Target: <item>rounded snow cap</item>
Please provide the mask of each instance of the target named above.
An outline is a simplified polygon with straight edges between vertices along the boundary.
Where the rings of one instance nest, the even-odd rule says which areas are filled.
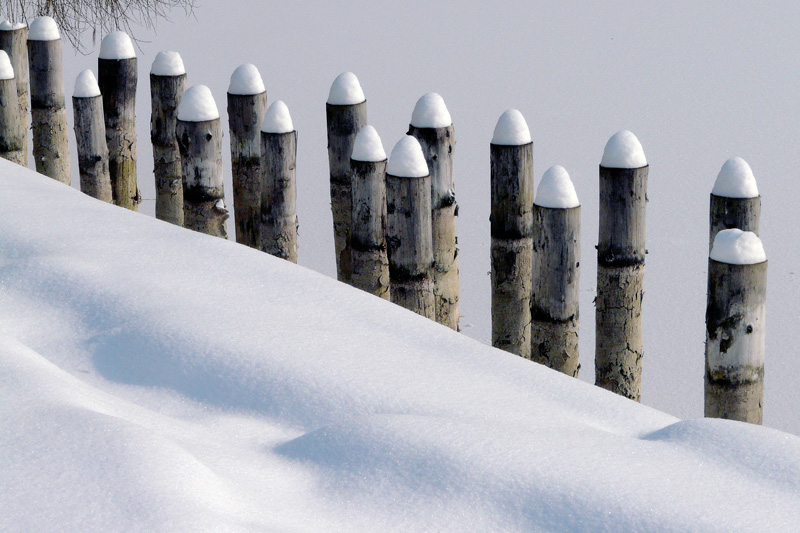
[[[580,205],[574,186],[567,171],[561,165],[555,165],[546,171],[536,191],[535,205],[548,208],[574,208]]]
[[[48,16],[43,16],[37,18],[31,22],[28,35],[28,40],[41,41],[48,41],[61,39],[57,24],[54,19]]]
[[[181,99],[178,109],[178,119],[188,122],[201,122],[209,120],[219,119],[219,113],[213,96],[209,88],[204,85],[195,85],[186,90]]]
[[[7,19],[0,22],[0,31],[9,31],[22,29],[26,27],[26,23],[14,22]]]
[[[714,240],[711,252],[709,256],[713,260],[729,264],[740,265],[756,264],[766,261],[766,255],[761,241],[755,233],[738,229],[727,229],[717,233]]]
[[[159,76],[179,76],[186,73],[182,58],[178,52],[172,51],[160,51],[157,55],[151,67],[151,74]]]
[[[7,80],[14,79],[15,76],[12,64],[8,55],[4,50],[0,50],[0,80]]]
[[[135,51],[130,37],[123,31],[113,31],[104,37],[101,43],[99,58],[113,60],[130,59],[136,57]]]
[[[645,155],[642,147],[636,136],[631,132],[627,130],[622,130],[613,135],[606,144],[601,162],[601,166],[608,168],[619,168],[632,169],[647,166]]]
[[[73,95],[75,97],[81,98],[96,97],[102,95],[97,81],[91,69],[88,69],[81,72],[77,77],[75,83]]]
[[[247,63],[237,67],[231,76],[229,87],[227,93],[235,95],[253,95],[260,94],[266,91],[262,78],[257,68],[253,64]]]
[[[430,92],[421,97],[417,102],[413,111],[410,125],[419,128],[436,128],[447,127],[452,124],[452,120],[442,97],[438,93]]]
[[[395,145],[388,160],[386,173],[393,176],[413,178],[429,176],[429,171],[421,147],[417,139],[409,135],[404,135]]]
[[[755,198],[759,196],[756,181],[751,168],[745,160],[739,157],[734,157],[727,160],[722,167],[717,177],[711,193],[717,196],[731,198]]]
[[[287,106],[282,100],[275,100],[269,107],[265,114],[261,131],[266,133],[281,134],[288,133],[294,131],[292,120]]]
[[[387,159],[381,140],[375,128],[369,124],[360,129],[355,139],[351,159],[358,161],[373,162],[383,161]]]
[[[491,144],[517,146],[531,143],[532,141],[528,126],[521,112],[515,109],[509,109],[501,115],[496,124]]]
[[[327,103],[334,105],[352,105],[359,104],[366,101],[363,91],[357,78],[352,72],[344,72],[337,77],[331,86]]]

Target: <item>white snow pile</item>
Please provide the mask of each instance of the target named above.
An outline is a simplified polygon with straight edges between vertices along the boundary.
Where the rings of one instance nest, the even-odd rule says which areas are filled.
[[[135,51],[131,40],[127,33],[118,30],[110,33],[104,37],[101,43],[101,48],[99,54],[99,58],[103,59],[114,60],[130,59],[136,57]]]
[[[716,196],[731,198],[757,198],[759,194],[755,178],[751,169],[747,162],[743,159],[739,157],[734,157],[727,160],[723,165],[716,179],[711,193]]]
[[[15,76],[12,64],[8,55],[4,50],[0,50],[0,80],[9,80],[14,79]]]
[[[412,136],[408,135],[404,135],[395,145],[388,160],[386,172],[393,176],[414,178],[428,176],[429,170],[423,154],[421,146],[418,140]]]
[[[363,91],[357,78],[352,72],[344,72],[335,79],[331,86],[327,103],[333,105],[355,105],[366,101]]]
[[[277,100],[269,106],[266,112],[262,123],[262,127],[261,131],[266,133],[281,134],[288,133],[294,131],[293,123],[287,106],[282,100]]]
[[[568,173],[565,168],[559,165],[555,165],[546,171],[542,178],[536,192],[534,204],[542,207],[563,209],[578,207],[580,203],[573,184]]]
[[[228,93],[234,95],[255,95],[263,93],[266,91],[261,75],[256,66],[249,63],[241,65],[235,69],[230,78]]]
[[[151,74],[159,76],[179,76],[186,73],[183,61],[181,55],[175,51],[160,51],[156,56],[151,67]]]
[[[622,130],[613,135],[606,144],[601,162],[601,166],[608,168],[617,168],[632,169],[644,167],[647,163],[643,149],[637,137],[631,132],[627,130]]]
[[[411,125],[418,128],[438,128],[447,127],[452,124],[452,119],[442,97],[438,93],[430,92],[419,98],[412,113]]]
[[[201,122],[211,120],[219,119],[220,116],[213,96],[209,88],[204,85],[195,85],[186,90],[180,101],[178,108],[178,119],[188,122]]]
[[[502,114],[497,121],[491,143],[495,145],[502,145],[517,146],[531,143],[532,141],[529,129],[524,117],[521,112],[515,109],[509,109]]]
[[[96,78],[91,69],[87,69],[81,72],[80,72],[76,79],[74,87],[73,96],[79,98],[87,98],[100,96],[101,92]]]
[[[722,420],[680,420],[480,343],[390,303],[306,269],[233,242],[196,233],[98,201],[3,159],[0,163],[0,190],[6,199],[0,231],[0,530],[19,531],[666,531],[795,531],[800,500],[800,439],[773,429]]]
[[[0,24],[0,31],[12,31],[21,29],[26,28],[26,24],[18,22],[13,22],[5,18]]]
[[[354,143],[351,159],[359,161],[372,162],[385,161],[387,157],[379,135],[374,127],[369,124],[359,130]]]
[[[761,241],[755,233],[738,229],[726,229],[718,232],[715,237],[709,257],[716,261],[736,265],[747,265],[760,263],[766,261],[766,255]]]
[[[33,20],[30,25],[28,33],[28,40],[39,41],[48,41],[61,39],[58,27],[54,19],[48,16],[42,16]]]

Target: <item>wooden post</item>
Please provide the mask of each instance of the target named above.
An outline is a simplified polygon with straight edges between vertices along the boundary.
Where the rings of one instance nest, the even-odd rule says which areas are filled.
[[[531,354],[531,316],[532,244],[532,206],[534,198],[533,177],[533,145],[528,127],[520,111],[512,109],[503,113],[497,122],[490,147],[491,191],[491,273],[492,295],[492,346],[529,359]]]
[[[352,175],[352,225],[351,242],[352,264],[352,286],[384,299],[390,299],[389,288],[390,284],[389,267],[386,243],[387,219],[386,192],[386,168],[387,158],[379,136],[374,127],[367,125],[360,130],[356,138],[350,163]]]
[[[267,110],[261,130],[261,145],[260,152],[262,160],[259,166],[261,172],[259,189],[260,199],[260,224],[258,246],[262,251],[297,264],[298,252],[298,222],[296,210],[296,157],[297,133],[294,128],[288,108],[283,101],[277,100]]]
[[[36,19],[30,25],[27,44],[28,48],[33,147],[33,154],[37,172],[69,185],[71,184],[67,125],[62,68],[61,40],[56,23],[52,18],[44,16]]]
[[[555,166],[546,172],[537,190],[534,208],[533,239],[532,341],[531,356],[534,361],[576,378],[579,370],[579,345],[580,219],[581,208],[570,177],[563,167]]]
[[[430,179],[427,166],[419,143],[414,137],[406,135],[395,146],[388,161],[386,181],[387,207],[387,243],[390,274],[390,290],[392,302],[435,321],[435,301],[432,275],[433,261],[430,198]]]
[[[88,195],[103,201],[111,203],[113,199],[108,160],[108,151],[106,141],[102,98],[98,84],[94,75],[91,70],[85,70],[77,76],[73,97],[74,124],[77,147],[81,191]]]
[[[596,342],[595,363],[596,385],[636,401],[640,401],[643,348],[641,317],[645,256],[645,215],[647,178],[649,169],[640,143],[630,131],[623,130],[611,137],[606,146],[599,170],[600,180],[599,232],[596,309]]]
[[[23,143],[24,137],[18,128],[19,118],[19,105],[14,71],[9,57],[5,51],[0,50],[0,157],[24,166],[26,162],[26,147]]]
[[[414,136],[419,141],[429,169],[431,180],[432,232],[434,260],[433,278],[436,301],[436,321],[458,331],[460,315],[458,306],[460,286],[457,256],[457,240],[455,228],[455,220],[458,210],[455,198],[453,171],[453,150],[456,142],[452,121],[442,98],[436,93],[428,93],[419,99],[413,112],[408,134]]]
[[[761,198],[758,192],[756,181],[750,168],[746,161],[737,156],[726,161],[719,173],[710,196],[710,225],[709,250],[710,252],[716,235],[720,230],[736,228],[746,231],[750,231],[758,235],[761,209]]]
[[[218,237],[227,238],[225,222],[229,216],[224,203],[224,198],[221,144],[222,133],[218,110],[210,90],[205,85],[197,85],[188,89],[182,97],[178,110],[176,133],[181,156],[181,166],[183,174],[184,227]]]
[[[135,100],[137,84],[137,60],[131,40],[125,32],[115,31],[105,36],[102,41],[98,62],[98,81],[102,93],[107,143],[109,152],[109,167],[115,204],[136,211],[141,200],[138,188],[137,178],[135,111]]]
[[[21,23],[14,23],[7,20],[0,23],[0,50],[4,50],[8,54],[14,71],[17,91],[18,103],[17,119],[15,123],[18,129],[18,137],[22,139],[23,151],[22,155],[23,159],[18,163],[27,167],[28,159],[29,100],[29,78],[27,45],[28,33],[28,25]]]
[[[349,243],[352,218],[352,203],[350,159],[355,138],[358,132],[367,122],[367,112],[366,99],[356,76],[349,71],[339,75],[331,86],[326,107],[331,200],[334,231],[334,239],[338,280],[350,284],[352,262]]]
[[[182,173],[179,147],[176,138],[177,107],[185,90],[187,77],[181,56],[177,52],[167,51],[158,53],[152,65],[150,76],[151,100],[151,140],[153,148],[156,201],[155,214],[157,218],[179,226],[184,226]]]
[[[758,424],[762,422],[765,333],[765,313],[767,262],[761,242],[754,233],[729,228],[717,234],[709,259],[708,280],[708,295],[706,315],[705,416],[743,421]]]

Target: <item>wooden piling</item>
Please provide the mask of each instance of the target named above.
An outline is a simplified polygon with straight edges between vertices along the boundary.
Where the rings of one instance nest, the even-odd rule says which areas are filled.
[[[9,57],[5,51],[0,50],[0,157],[21,165],[25,165],[27,148],[23,143],[24,138],[18,127],[19,119],[19,105],[14,71]]]
[[[759,235],[761,207],[761,198],[758,192],[756,181],[748,164],[741,158],[735,157],[726,161],[718,175],[710,196],[709,252],[711,251],[716,234],[721,230],[736,228]]]
[[[91,70],[85,70],[79,74],[76,80],[73,96],[74,125],[77,147],[81,191],[88,195],[103,201],[111,203],[113,199],[109,168],[108,155],[105,132],[102,97],[95,77]]]
[[[23,151],[21,160],[17,162],[26,167],[28,163],[29,100],[29,73],[27,45],[28,33],[28,25],[21,23],[14,23],[7,20],[0,23],[0,49],[8,54],[14,71],[18,101],[17,119],[14,123],[18,130],[17,137],[22,139]]]

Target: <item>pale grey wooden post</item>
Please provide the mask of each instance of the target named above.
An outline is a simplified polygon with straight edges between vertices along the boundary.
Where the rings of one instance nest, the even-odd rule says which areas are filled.
[[[5,51],[9,55],[15,76],[18,101],[17,121],[15,123],[19,130],[17,134],[22,140],[23,151],[21,165],[27,166],[28,160],[29,101],[29,73],[27,45],[28,33],[28,28],[26,24],[13,22],[6,20],[0,23],[0,49]]]
[[[18,127],[19,121],[19,105],[14,71],[9,57],[5,51],[0,50],[0,157],[24,166],[26,162],[26,147],[23,142],[24,138]]]
[[[737,156],[726,161],[718,175],[710,196],[710,221],[709,250],[711,250],[716,235],[720,230],[736,228],[759,235],[761,207],[761,200],[752,171],[746,161]]]
[[[102,96],[96,79],[91,70],[85,70],[77,76],[73,97],[74,125],[77,148],[81,191],[88,195],[103,201],[111,203],[113,199],[109,170],[108,151],[106,142]]]

